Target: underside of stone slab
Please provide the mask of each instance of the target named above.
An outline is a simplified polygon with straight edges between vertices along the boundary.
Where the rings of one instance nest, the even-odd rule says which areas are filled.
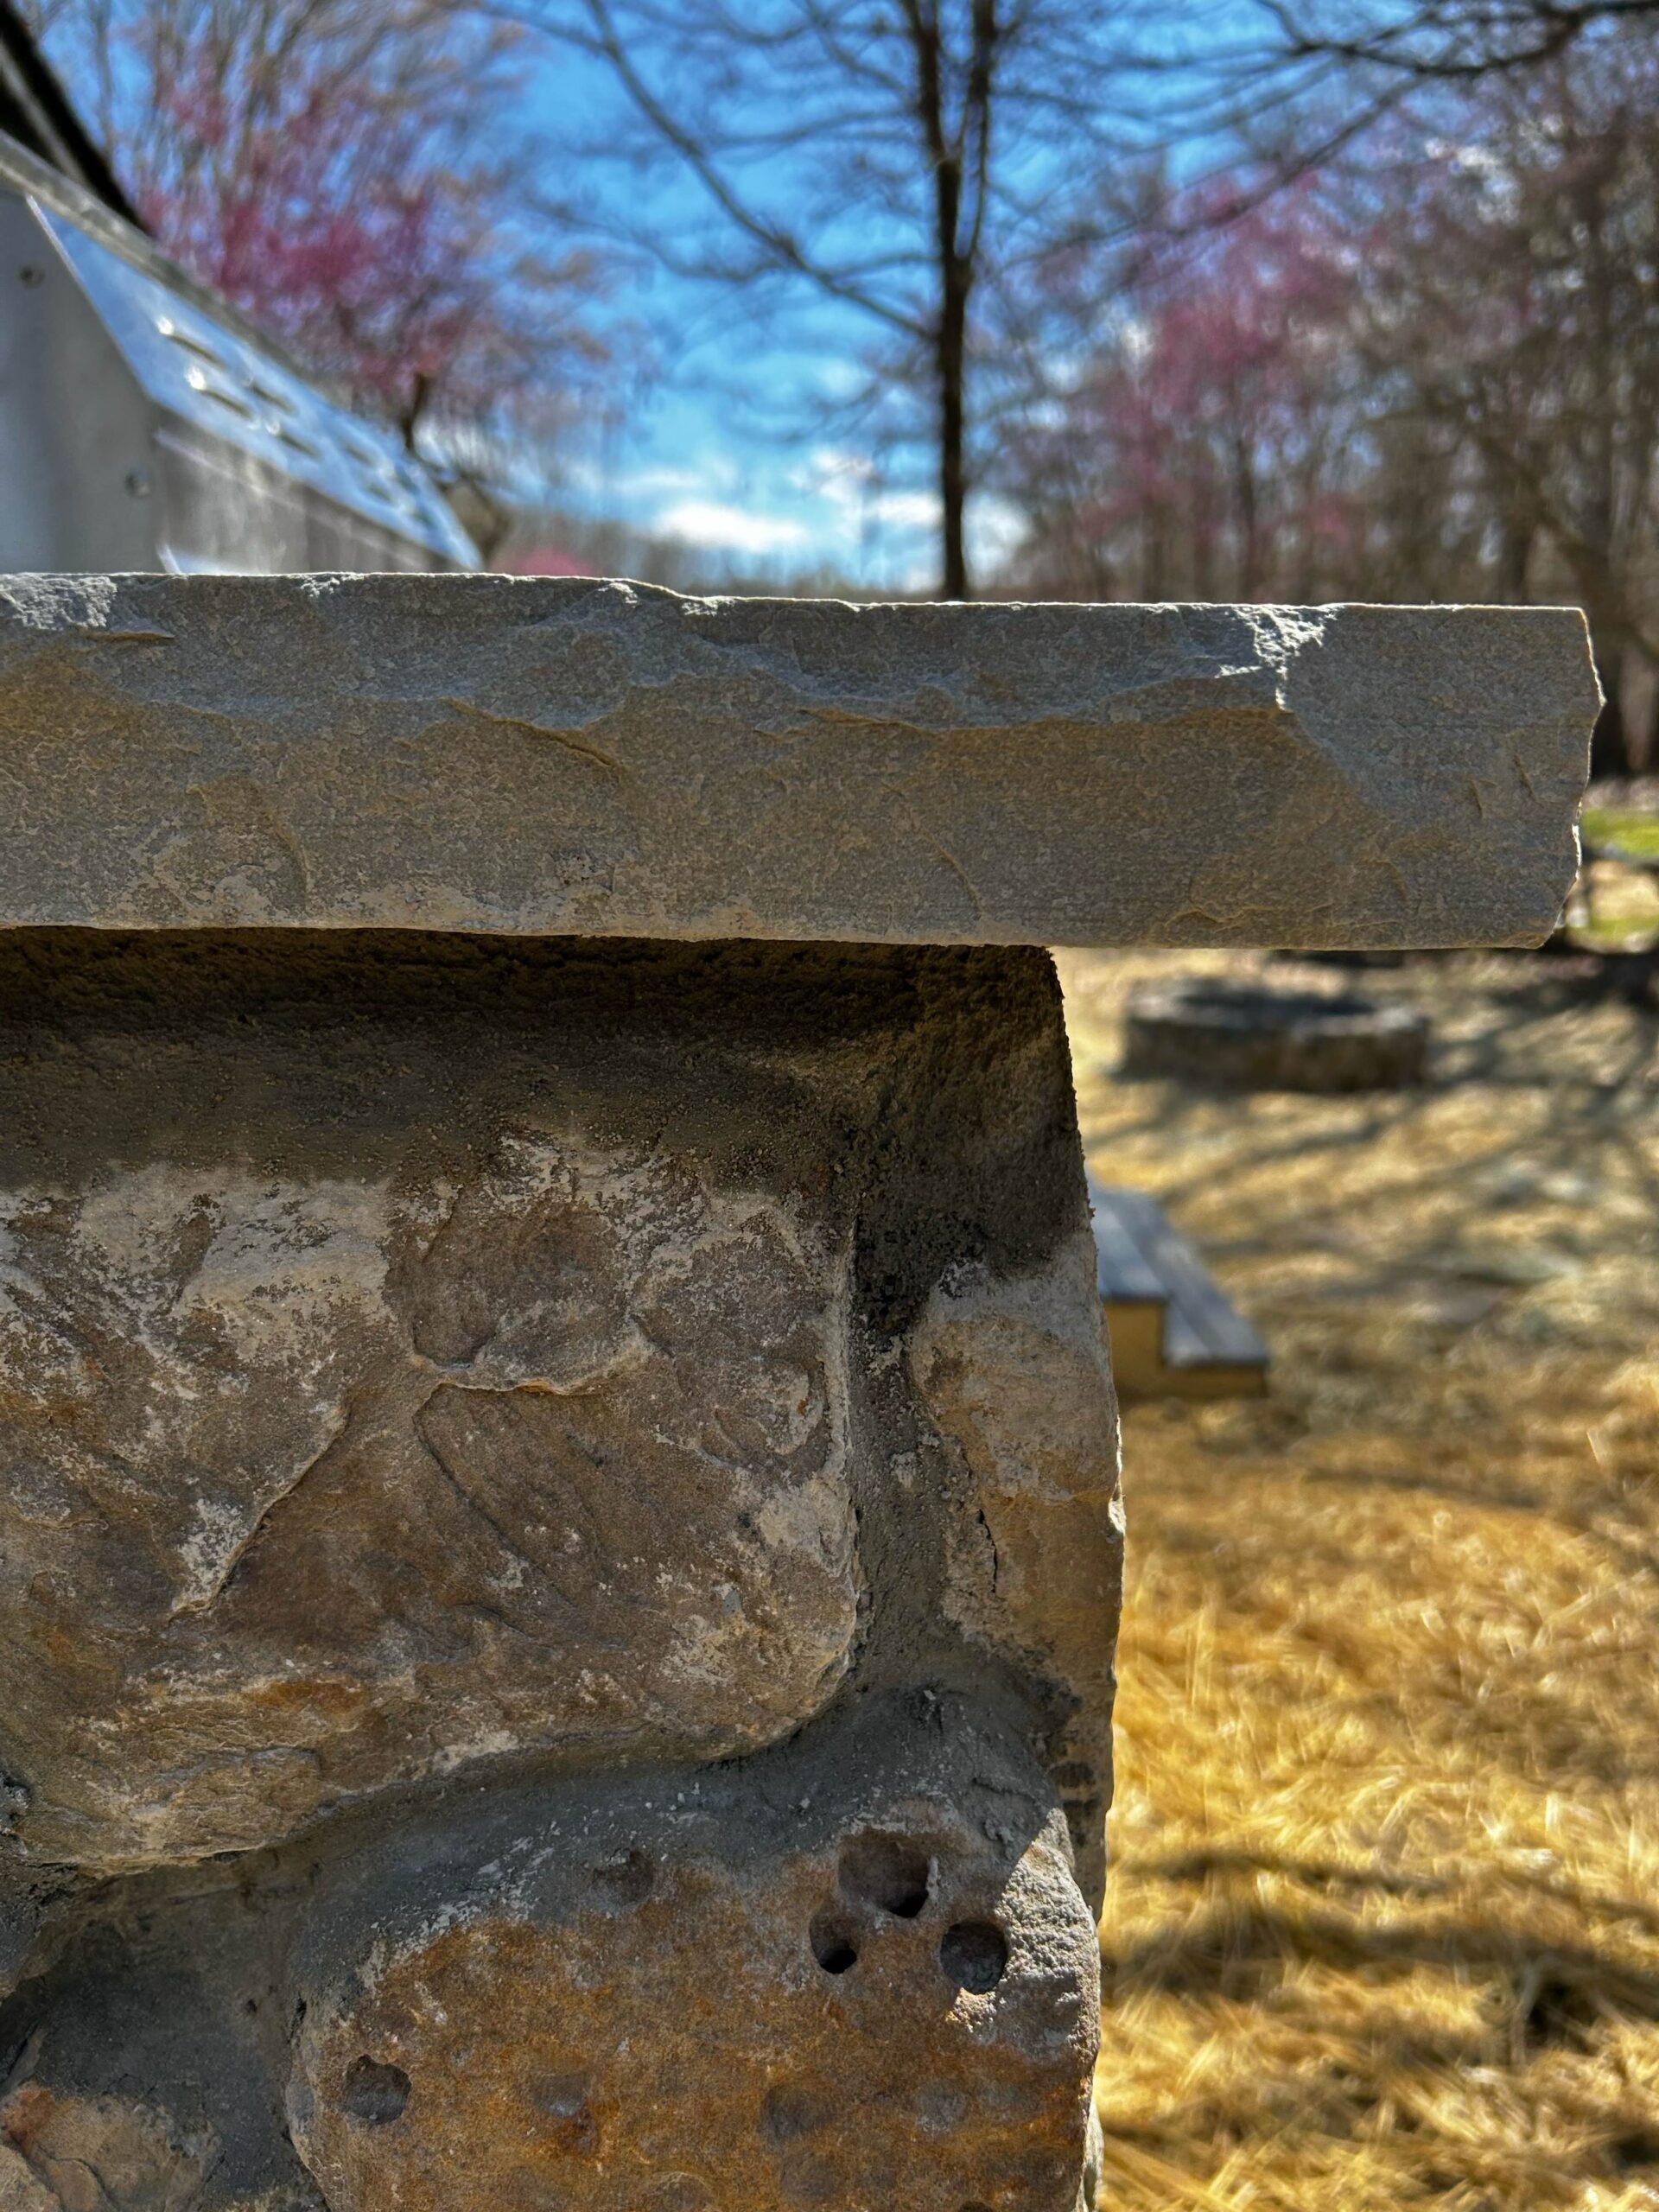
[[[0,925],[289,926],[932,943],[1400,947],[1539,942],[1554,925],[1574,872],[1574,828],[1598,696],[1582,619],[1570,609],[887,605],[690,599],[621,582],[488,577],[15,577],[0,582],[0,746],[10,817],[0,853]]]

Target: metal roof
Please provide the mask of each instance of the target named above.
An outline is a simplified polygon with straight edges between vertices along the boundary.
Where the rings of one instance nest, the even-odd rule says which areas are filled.
[[[156,404],[341,504],[461,566],[475,566],[477,553],[430,477],[391,432],[333,403],[289,365],[273,348],[253,341],[153,273],[136,265],[53,211],[41,208],[39,216],[143,391]]]
[[[156,412],[156,435],[168,443],[167,423],[190,428],[202,456],[219,449],[254,461],[267,486],[287,479],[319,509],[358,517],[374,536],[359,550],[344,546],[297,563],[291,549],[276,566],[401,566],[375,550],[400,541],[440,564],[476,568],[478,555],[429,470],[389,428],[357,413],[319,386],[307,369],[243,312],[173,260],[88,187],[0,131],[0,201],[11,194],[28,210],[137,391]],[[59,423],[60,436],[84,444],[83,435]],[[82,566],[79,556],[48,564]],[[213,556],[216,564],[229,555],[225,544]],[[19,296],[44,300],[39,289]]]

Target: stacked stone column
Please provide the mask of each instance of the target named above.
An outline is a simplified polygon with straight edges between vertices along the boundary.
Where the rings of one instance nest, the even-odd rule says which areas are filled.
[[[1116,1434],[1061,1006],[1044,942],[1451,942],[1542,935],[1564,894],[1593,686],[1575,616],[1130,609],[873,609],[684,601],[628,588],[465,579],[16,580],[0,601],[0,749],[16,804],[0,877],[0,2208],[15,2212],[1071,2212],[1085,2201],[1121,1525]]]

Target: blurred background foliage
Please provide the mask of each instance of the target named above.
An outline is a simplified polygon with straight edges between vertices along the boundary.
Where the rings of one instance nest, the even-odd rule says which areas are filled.
[[[1647,0],[1198,0],[1182,10],[1128,0],[32,0],[33,21],[161,241],[474,490],[469,519],[495,561],[549,573],[620,568],[677,586],[1157,597],[1575,600],[1589,612],[1607,701],[1597,769],[1617,777],[1646,767],[1658,724],[1659,10]]]

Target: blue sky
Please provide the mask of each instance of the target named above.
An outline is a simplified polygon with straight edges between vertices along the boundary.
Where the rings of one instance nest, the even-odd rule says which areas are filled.
[[[927,589],[937,581],[938,497],[908,471],[894,483],[868,448],[836,435],[840,426],[827,423],[822,438],[784,441],[744,421],[719,391],[699,387],[696,362],[687,359],[618,429],[601,436],[592,452],[570,451],[556,497],[575,511],[619,518],[706,550],[734,568],[785,576],[823,564],[871,588]],[[978,560],[985,567],[1018,542],[1019,518],[1003,500],[981,498],[971,524]]]
[[[829,569],[865,589],[932,590],[938,584],[938,501],[927,442],[880,433],[848,403],[874,381],[891,417],[900,412],[873,353],[880,327],[855,309],[816,299],[784,319],[755,313],[747,296],[670,275],[638,250],[617,250],[604,308],[622,363],[602,418],[566,438],[550,492],[556,503],[591,517],[619,519],[695,548],[709,568],[784,579]],[[604,63],[529,37],[522,91],[524,144],[512,149],[530,189],[550,199],[580,199],[617,227],[712,206],[702,188],[681,166],[624,175],[612,159],[626,100]],[[832,161],[859,164],[868,151],[861,125],[828,164],[818,159],[780,169],[772,151],[756,157],[749,181],[772,195],[771,213],[856,254],[888,251],[903,235],[884,219],[880,236]],[[1135,38],[1163,64],[1198,39],[1198,24],[1237,26],[1257,0],[1078,0],[1078,22],[1117,39],[1118,9],[1134,12]],[[969,508],[969,558],[977,575],[990,575],[1019,541],[1020,518],[1006,501],[982,493]],[[1153,134],[1196,143],[1180,104],[1188,95],[1185,61],[1180,83],[1162,79],[1153,101]],[[1056,162],[1051,140],[1019,176],[1043,188],[1084,173],[1068,158]],[[742,111],[765,130],[797,121],[769,79]],[[1096,85],[1123,83],[1116,67],[1085,77],[1090,103]],[[762,22],[773,0],[739,0]]]
[[[706,551],[718,566],[783,577],[825,565],[871,588],[925,589],[937,582],[938,496],[925,484],[926,454],[899,456],[849,435],[834,397],[860,382],[871,327],[856,310],[818,304],[783,327],[771,315],[756,321],[717,287],[674,277],[635,256],[619,255],[610,307],[627,353],[629,326],[645,333],[646,372],[608,424],[567,447],[556,498],[575,511],[624,520]],[[528,85],[533,123],[556,149],[596,130],[621,102],[605,65],[560,50],[544,56]],[[1017,528],[1010,512],[994,501],[975,522],[982,553],[993,555]],[[667,169],[640,194],[702,194],[677,166]],[[768,404],[787,391],[788,432],[762,416]],[[808,394],[823,392],[821,416]]]
[[[859,432],[837,399],[867,380],[874,327],[855,309],[818,304],[789,327],[746,316],[742,302],[660,270],[625,265],[610,307],[620,326],[632,320],[654,327],[653,367],[643,391],[620,406],[616,423],[567,448],[557,496],[565,505],[684,540],[734,569],[784,576],[828,565],[867,588],[933,589],[938,584],[938,501],[925,448],[894,448]],[[608,113],[620,98],[604,66],[561,51],[542,61],[531,88],[531,110],[551,144],[573,146],[585,132],[604,137]],[[982,493],[969,512],[970,558],[982,575],[1019,542],[1019,518],[1005,500]],[[636,213],[657,194],[702,195],[702,187],[677,170],[626,186]],[[785,439],[761,416],[761,404],[787,391],[791,435]],[[1238,21],[1251,0],[1202,0],[1210,21]]]

